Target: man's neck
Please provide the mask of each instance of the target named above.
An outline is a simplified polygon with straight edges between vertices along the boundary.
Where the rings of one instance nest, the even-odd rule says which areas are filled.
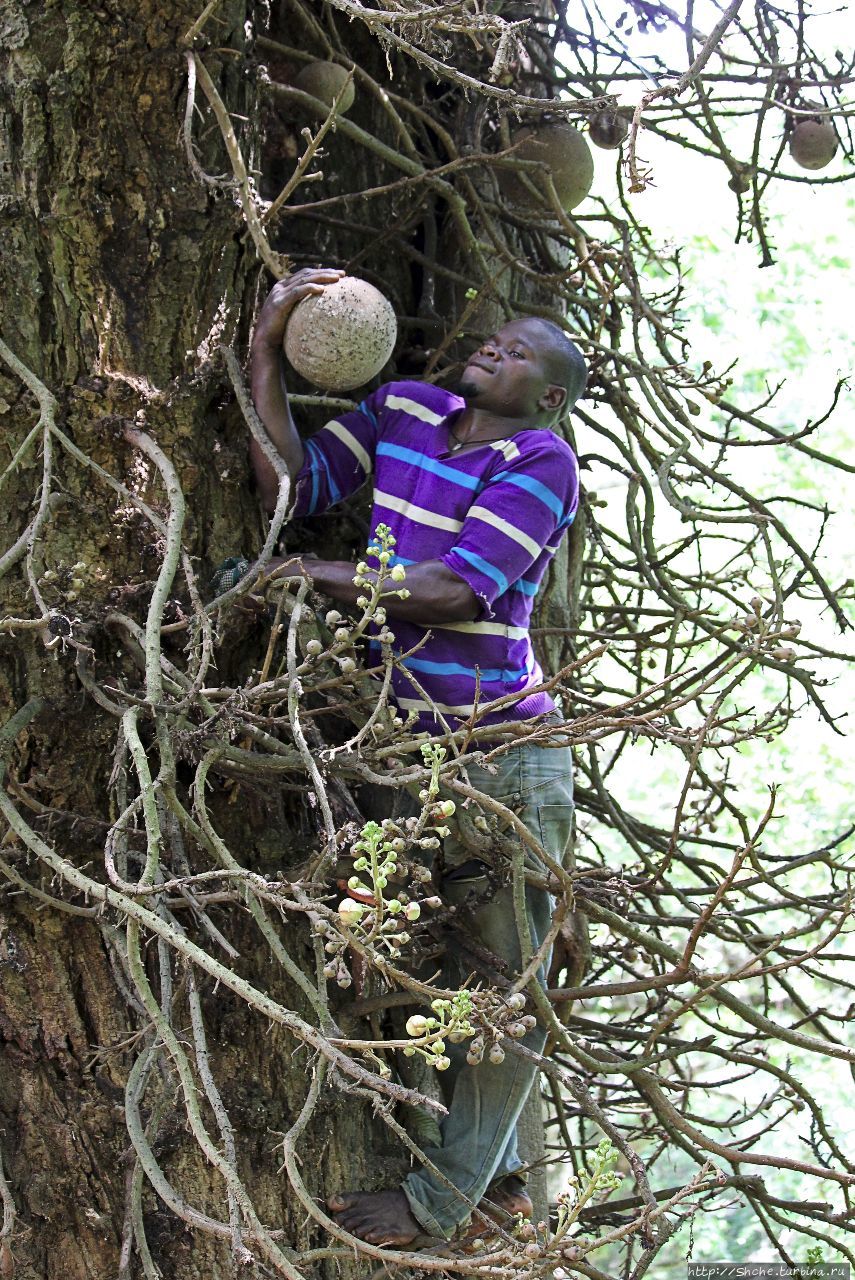
[[[533,420],[506,417],[468,405],[454,422],[453,432],[456,439],[463,443],[497,440],[511,436],[527,427],[543,425]]]

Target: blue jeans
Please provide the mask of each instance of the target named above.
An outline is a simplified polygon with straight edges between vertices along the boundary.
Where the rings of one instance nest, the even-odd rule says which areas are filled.
[[[474,1203],[480,1201],[490,1183],[514,1172],[523,1166],[517,1151],[516,1124],[536,1077],[536,1065],[508,1051],[502,1064],[467,1065],[465,1043],[445,1047],[452,1066],[439,1077],[449,1112],[441,1124],[442,1146],[425,1149],[425,1154],[450,1183]],[[521,743],[498,760],[495,775],[474,766],[468,770],[471,785],[512,809],[556,861],[562,861],[571,833],[573,809],[572,758],[570,748],[545,748]],[[510,884],[499,888],[487,901],[481,901],[490,886],[482,867],[453,835],[445,840],[444,858],[447,871],[442,890],[445,901],[458,904],[474,891],[481,903],[472,913],[474,940],[506,962],[509,977],[521,971],[521,951]],[[449,1239],[470,1214],[465,1202],[421,1166],[415,1167],[401,1185],[414,1216],[427,1233]],[[526,886],[526,911],[533,949],[544,939],[551,921],[552,902],[547,891]],[[453,955],[446,959],[442,979],[449,988],[458,988],[471,972]],[[543,1048],[546,1033],[538,1025],[520,1043],[538,1054]],[[535,871],[544,869],[528,850],[524,864]],[[546,982],[543,967],[538,980]]]

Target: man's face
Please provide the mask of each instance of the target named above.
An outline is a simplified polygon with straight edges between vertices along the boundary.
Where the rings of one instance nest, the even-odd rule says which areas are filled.
[[[472,407],[487,410],[503,417],[524,418],[541,413],[545,407],[541,402],[552,383],[547,370],[542,336],[536,323],[519,319],[504,326],[471,356],[461,376],[459,392]]]

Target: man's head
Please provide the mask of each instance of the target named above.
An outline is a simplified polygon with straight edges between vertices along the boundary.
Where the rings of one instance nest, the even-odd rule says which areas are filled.
[[[475,352],[465,367],[459,386],[460,393],[471,406],[509,419],[523,419],[543,425],[552,425],[567,413],[584,389],[588,369],[581,353],[558,325],[537,316],[509,322]]]

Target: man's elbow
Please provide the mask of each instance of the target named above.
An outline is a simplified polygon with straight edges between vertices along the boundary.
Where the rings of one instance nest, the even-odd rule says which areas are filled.
[[[436,621],[447,622],[464,622],[475,621],[481,613],[481,605],[478,598],[469,586],[463,582],[453,585],[446,594],[441,606],[443,617]]]
[[[250,456],[255,482],[256,491],[266,514],[271,517],[276,509],[279,493],[279,480],[274,469],[254,440],[250,449]]]
[[[278,494],[278,486],[272,486],[257,479],[256,487],[259,498],[264,511],[267,516],[271,517],[275,512]]]

